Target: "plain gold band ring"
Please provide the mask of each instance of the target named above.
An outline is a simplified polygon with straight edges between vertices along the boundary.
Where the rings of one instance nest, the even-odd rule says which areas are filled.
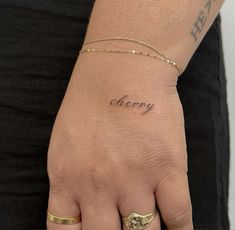
[[[47,212],[47,219],[52,222],[58,224],[62,224],[67,225],[72,224],[76,224],[80,222],[81,222],[81,217],[79,216],[73,217],[69,216],[67,217],[63,217],[57,216],[49,212]]]

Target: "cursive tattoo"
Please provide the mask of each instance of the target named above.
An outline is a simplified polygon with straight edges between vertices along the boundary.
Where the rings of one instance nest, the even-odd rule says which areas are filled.
[[[193,25],[193,27],[190,33],[193,38],[195,42],[197,42],[199,37],[202,32],[207,21],[209,15],[211,11],[212,5],[218,0],[205,0],[205,3],[203,7],[200,11]]]
[[[146,114],[154,108],[154,104],[150,103],[141,102],[135,101],[129,99],[129,95],[125,95],[120,98],[115,98],[111,99],[110,104],[112,106],[120,107],[131,108],[137,108],[142,110],[141,114],[144,115]]]

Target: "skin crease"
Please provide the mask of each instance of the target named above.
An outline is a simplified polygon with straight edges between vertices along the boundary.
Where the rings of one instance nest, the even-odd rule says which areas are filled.
[[[82,222],[74,225],[60,225],[47,221],[47,230],[128,230],[121,224],[120,215],[127,216],[132,212],[148,213],[157,208],[158,213],[147,230],[160,230],[159,214],[161,215],[169,230],[193,230],[191,203],[188,186],[187,171],[187,148],[185,140],[184,121],[182,106],[176,88],[178,78],[176,69],[166,63],[141,56],[135,56],[127,54],[118,54],[92,53],[79,55],[64,98],[54,124],[48,152],[48,173],[50,181],[50,191],[48,205],[48,210],[52,213],[59,216],[73,216],[82,215]],[[94,6],[85,40],[98,38],[116,36],[135,38],[150,43],[177,62],[183,70],[218,13],[223,1],[215,0],[165,1],[97,0]],[[129,101],[152,103],[155,107],[143,116],[138,108],[115,107],[109,104],[112,99],[119,99],[125,95],[130,95]],[[138,48],[146,52],[146,48],[129,42],[108,42],[92,44],[92,48]],[[196,39],[191,33],[195,30],[195,23],[201,26]],[[207,13],[206,20],[201,18],[202,12]],[[204,5],[211,3],[210,11]]]

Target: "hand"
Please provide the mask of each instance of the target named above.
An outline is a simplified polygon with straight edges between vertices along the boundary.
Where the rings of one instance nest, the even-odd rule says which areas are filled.
[[[161,215],[168,229],[175,230],[188,230],[193,229],[192,222],[192,213],[187,176],[187,156],[185,140],[183,112],[176,88],[177,77],[173,77],[168,74],[160,74],[163,78],[149,77],[141,75],[133,75],[133,68],[124,68],[125,62],[119,64],[119,72],[114,70],[115,76],[108,73],[103,66],[102,73],[92,68],[82,68],[76,67],[56,120],[53,130],[48,153],[48,172],[50,180],[50,193],[48,210],[52,213],[59,216],[76,216],[81,215],[82,220],[79,224],[71,225],[60,225],[47,221],[48,230],[115,230],[128,229],[122,225],[120,215],[126,217],[132,212],[136,212],[140,214],[146,214],[157,208],[157,213],[147,230],[160,230],[159,214]]]

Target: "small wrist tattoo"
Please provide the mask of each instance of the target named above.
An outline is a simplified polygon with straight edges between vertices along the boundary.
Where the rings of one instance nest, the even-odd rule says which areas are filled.
[[[145,115],[146,114],[154,108],[154,104],[150,103],[141,102],[135,101],[129,99],[129,95],[125,95],[120,98],[115,98],[111,99],[110,104],[112,106],[127,108],[136,108],[141,110],[141,115]]]

